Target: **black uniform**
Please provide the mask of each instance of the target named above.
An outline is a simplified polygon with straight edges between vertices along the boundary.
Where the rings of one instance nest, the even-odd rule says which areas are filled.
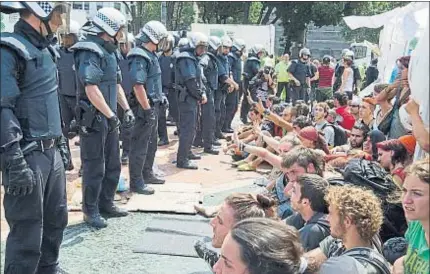
[[[16,23],[14,33],[2,33],[0,42],[1,46],[1,96],[0,151],[2,158],[2,181],[6,191],[4,198],[5,217],[10,227],[5,254],[5,273],[57,273],[59,250],[63,237],[63,231],[67,224],[66,180],[64,166],[61,151],[66,150],[64,139],[59,148],[59,139],[62,135],[58,90],[57,68],[54,60],[60,56],[50,45],[47,39],[43,37],[27,23],[21,19]]]
[[[133,88],[131,82],[131,78],[129,70],[130,62],[123,54],[120,54],[119,66],[121,71],[122,79],[121,85],[128,100],[129,100],[131,93]],[[132,128],[126,128],[123,123],[120,128],[120,135],[119,137],[122,142],[122,155],[121,159],[125,164],[125,160],[128,156],[130,151],[130,144],[131,138]],[[124,115],[124,111],[122,108],[118,108],[118,116],[121,121]]]
[[[222,135],[222,128],[226,115],[226,106],[225,101],[227,96],[228,90],[229,85],[225,82],[229,78],[230,70],[227,56],[223,55],[216,55],[218,70],[218,75],[219,83],[217,91],[215,93],[215,110],[216,118],[215,137],[219,139]]]
[[[178,96],[179,118],[179,129],[181,133],[179,136],[179,145],[177,157],[177,167],[194,168],[189,162],[188,158],[191,152],[191,148],[196,132],[196,128],[198,109],[198,103],[202,98],[205,93],[202,88],[202,81],[201,77],[202,71],[197,57],[193,52],[194,49],[189,49],[181,52],[176,58],[177,63],[175,67],[176,71],[176,81],[179,92]]]
[[[202,78],[204,87],[205,93],[207,97],[207,103],[201,106],[201,115],[200,124],[198,128],[194,142],[198,144],[202,144],[206,152],[213,154],[217,154],[217,151],[213,150],[212,144],[213,144],[215,125],[216,120],[215,117],[215,109],[214,94],[218,87],[218,68],[216,58],[214,54],[209,52],[200,58],[200,65],[202,66],[203,72]]]
[[[89,85],[97,85],[107,104],[113,112],[117,113],[117,85],[122,81],[116,52],[106,50],[104,40],[94,35],[87,35],[85,39],[75,44],[71,49],[75,51],[75,65],[78,78],[79,105],[77,116],[80,127],[81,158],[83,169],[82,185],[83,195],[82,208],[87,221],[92,225],[92,220],[102,220],[99,213],[110,212],[114,207],[114,197],[121,171],[118,128],[109,126],[110,121],[92,105],[86,94],[85,87]]]
[[[243,123],[246,123],[248,119],[247,120],[248,113],[250,109],[250,106],[247,99],[249,85],[249,81],[257,74],[260,68],[260,61],[257,56],[250,55],[246,61],[245,60],[244,71],[244,86],[243,84],[244,89],[242,102],[241,109],[241,119]],[[255,102],[257,100],[256,95],[256,94],[251,93],[251,96]]]
[[[139,189],[143,189],[147,182],[145,182],[153,179],[154,177],[152,170],[157,149],[157,137],[158,117],[160,108],[160,104],[163,97],[162,93],[161,78],[161,71],[158,59],[155,53],[151,52],[144,48],[137,47],[132,49],[128,55],[130,62],[130,73],[132,81],[132,86],[139,85],[144,85],[149,100],[151,105],[151,109],[144,110],[137,100],[133,100],[133,107],[137,116],[136,123],[132,133],[132,137],[129,166],[130,174],[130,187],[135,190]]]
[[[226,118],[223,127],[223,131],[231,132],[231,125],[238,108],[239,100],[239,96],[243,93],[239,90],[231,92],[227,95],[226,100]],[[242,86],[241,82],[242,72],[242,61],[240,57],[236,52],[230,52],[228,56],[229,64],[232,77],[235,82],[239,85],[240,90]]]
[[[178,118],[177,105],[176,93],[173,87],[174,80],[173,59],[173,55],[167,56],[162,53],[159,58],[159,62],[161,70],[162,90],[164,96],[168,98],[169,105],[163,105],[160,110],[159,122],[158,129],[158,135],[161,142],[168,143],[167,124],[166,125],[167,120],[166,111],[169,110],[169,114],[173,119],[176,123]],[[174,105],[170,106],[170,101],[173,101]]]
[[[76,83],[76,76],[74,68],[74,56],[73,51],[63,47],[59,49],[60,58],[59,58],[57,63],[59,79],[59,91],[60,108],[63,124],[63,135],[68,136],[71,128],[70,127],[73,120],[75,120],[76,114],[76,104],[77,106],[76,95],[77,88]],[[66,143],[70,151],[69,142]],[[73,167],[69,167],[70,170]]]

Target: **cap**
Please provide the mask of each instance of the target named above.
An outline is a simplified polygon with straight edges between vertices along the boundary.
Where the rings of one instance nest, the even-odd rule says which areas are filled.
[[[416,138],[412,135],[404,135],[406,136],[402,136],[399,138],[398,139],[403,145],[406,149],[408,153],[410,156],[414,155],[416,144]]]

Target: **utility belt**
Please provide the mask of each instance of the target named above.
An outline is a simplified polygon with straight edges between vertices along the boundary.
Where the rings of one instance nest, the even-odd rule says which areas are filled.
[[[25,141],[21,141],[20,144],[21,150],[23,154],[23,155],[27,155],[32,152],[35,151],[39,151],[43,152],[46,150],[48,150],[56,147],[58,143],[58,138],[52,138],[54,139],[49,139],[30,141],[31,142]]]
[[[179,92],[184,91],[182,92],[186,92],[186,88],[185,87],[178,84],[173,84],[173,89],[175,89],[175,91]]]
[[[84,128],[89,128],[96,131],[100,131],[102,127],[103,122],[101,113],[89,102],[84,100],[80,100],[78,103],[77,112],[77,121],[81,129]]]

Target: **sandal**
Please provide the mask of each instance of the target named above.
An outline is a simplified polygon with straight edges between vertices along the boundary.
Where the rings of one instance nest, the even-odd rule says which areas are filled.
[[[249,163],[244,159],[239,161],[237,161],[230,164],[234,167],[238,167],[244,164]]]
[[[241,164],[238,168],[238,171],[256,171],[256,168],[251,165],[252,164],[247,163],[242,165]]]

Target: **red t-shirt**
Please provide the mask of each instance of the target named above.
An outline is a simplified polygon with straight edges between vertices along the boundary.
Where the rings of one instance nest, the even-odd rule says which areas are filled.
[[[348,106],[342,106],[344,107],[339,107],[335,110],[338,115],[341,118],[339,122],[338,120],[339,125],[345,129],[349,130],[353,130],[352,129],[355,123],[355,119],[353,115],[349,112]]]
[[[334,69],[329,66],[325,66],[323,65],[318,68],[319,76],[319,83],[318,87],[322,88],[331,87],[332,85],[332,78],[334,73]]]

